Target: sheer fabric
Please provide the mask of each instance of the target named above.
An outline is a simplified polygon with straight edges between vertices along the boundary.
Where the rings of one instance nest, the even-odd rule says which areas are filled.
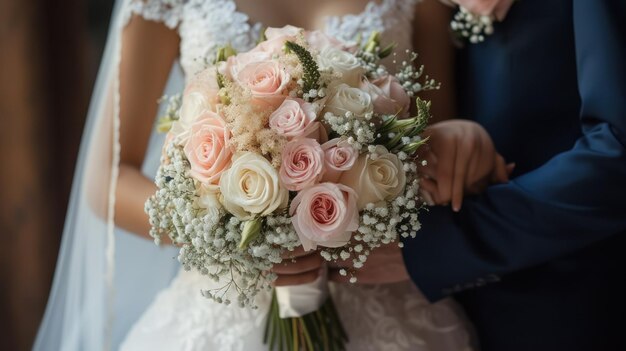
[[[119,149],[117,144],[118,82],[118,69],[120,49],[120,36],[127,4],[117,1],[114,7],[107,43],[94,89],[79,152],[65,225],[53,283],[44,317],[32,350],[104,350],[117,349],[121,341],[158,292],[167,286],[178,271],[179,265],[176,260],[177,250],[173,248],[159,248],[151,242],[115,227],[112,220],[113,214],[115,181],[117,173]],[[143,168],[145,175],[154,177],[159,160],[162,137],[153,132]],[[174,92],[183,89],[183,76],[180,67],[174,66],[166,90]]]

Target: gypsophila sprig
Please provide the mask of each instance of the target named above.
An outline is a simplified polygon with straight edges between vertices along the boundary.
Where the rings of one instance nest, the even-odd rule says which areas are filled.
[[[410,97],[416,96],[419,92],[432,90],[436,90],[440,88],[440,83],[436,82],[435,80],[424,74],[425,69],[423,65],[420,66],[416,69],[415,63],[418,57],[418,53],[406,51],[409,55],[409,60],[403,60],[400,65],[400,67],[396,76],[401,83],[403,88],[406,90]],[[398,61],[394,59],[394,64]]]
[[[476,44],[484,41],[486,36],[493,34],[494,30],[493,25],[493,20],[490,16],[474,14],[460,5],[458,11],[454,16],[453,19],[450,23],[450,28],[457,37],[468,41],[473,44]]]

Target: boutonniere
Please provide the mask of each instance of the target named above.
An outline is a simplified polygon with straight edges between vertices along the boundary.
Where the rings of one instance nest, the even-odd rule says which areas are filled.
[[[503,21],[507,14],[511,6],[515,0],[440,0],[446,4],[454,6],[458,6],[458,11],[454,16],[450,24],[451,29],[456,36],[461,39],[473,44],[483,42],[486,36],[491,35],[494,31],[493,25],[495,21]]]

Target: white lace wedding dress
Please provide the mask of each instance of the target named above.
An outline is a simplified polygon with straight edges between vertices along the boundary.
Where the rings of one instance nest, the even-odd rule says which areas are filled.
[[[470,340],[466,323],[451,299],[430,305],[410,282],[377,286],[343,285],[331,286],[332,295],[350,339],[348,350],[382,350],[461,351],[470,350]],[[169,287],[161,292],[128,334],[121,347],[124,351],[153,351],[234,350],[259,351],[268,349],[262,343],[265,309],[269,302],[269,296],[259,297],[260,310],[251,310],[217,304],[202,297],[200,291],[212,287],[213,282],[195,271],[188,272],[181,270]],[[246,51],[255,45],[263,25],[259,23],[250,23],[248,16],[237,9],[233,0],[130,0],[126,15],[140,15],[147,19],[162,22],[169,27],[177,29],[181,39],[180,50],[180,62],[186,77],[192,76],[204,68],[205,59],[213,57],[217,47],[229,44],[239,51]],[[354,39],[359,32],[366,35],[373,30],[381,32],[385,41],[398,43],[398,53],[411,47],[412,23],[416,0],[380,0],[370,2],[361,14],[327,17],[324,29],[328,34],[346,40]]]

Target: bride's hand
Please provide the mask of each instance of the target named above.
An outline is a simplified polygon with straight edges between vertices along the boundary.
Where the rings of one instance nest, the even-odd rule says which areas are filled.
[[[275,286],[285,286],[306,284],[316,280],[324,263],[324,260],[317,251],[313,251],[305,252],[302,247],[298,247],[294,251],[286,252],[283,256],[283,262],[277,264],[272,268],[272,272],[276,273],[278,277],[274,283]]]
[[[343,283],[347,283],[353,274],[357,279],[356,284],[387,284],[396,283],[409,280],[410,278],[406,269],[401,249],[397,243],[391,243],[372,250],[362,268],[353,269],[351,260],[334,262],[329,263],[329,280]],[[339,271],[343,269],[351,273],[343,276]]]
[[[490,184],[508,182],[509,176],[513,169],[514,164],[507,165],[503,157],[496,152],[493,142],[485,129],[477,123],[463,120],[450,120],[437,123],[427,128],[425,135],[430,137],[428,144],[420,155],[422,160],[426,160],[426,165],[419,167],[424,177],[421,181],[421,194],[430,205],[451,203],[454,212],[460,210],[464,194],[479,194]]]

